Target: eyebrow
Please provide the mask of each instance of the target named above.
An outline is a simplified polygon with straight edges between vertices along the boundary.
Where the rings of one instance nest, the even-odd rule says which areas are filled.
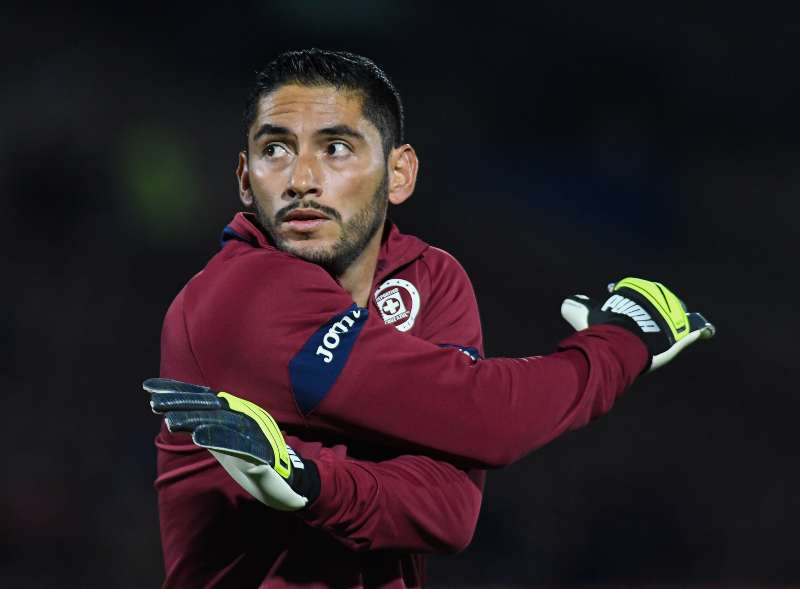
[[[363,134],[349,126],[342,124],[324,128],[317,131],[315,134],[329,136],[348,136],[355,139],[364,140]]]
[[[291,133],[289,129],[285,127],[264,123],[259,129],[254,136],[254,140],[257,140],[261,137],[265,135],[290,135]]]
[[[341,124],[323,128],[315,132],[316,135],[329,136],[348,136],[355,139],[364,140],[364,135],[348,125]],[[292,133],[288,128],[268,123],[264,123],[258,130],[254,136],[254,141],[265,135],[291,135]]]

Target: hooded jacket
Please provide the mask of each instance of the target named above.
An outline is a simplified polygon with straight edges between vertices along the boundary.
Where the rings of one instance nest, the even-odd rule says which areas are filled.
[[[603,413],[644,368],[649,357],[643,343],[630,332],[614,326],[595,326],[565,339],[553,355],[514,359],[483,359],[480,324],[474,294],[465,272],[451,256],[387,224],[378,260],[371,298],[366,308],[355,305],[349,294],[322,268],[275,248],[247,215],[238,214],[223,234],[223,249],[182,290],[167,312],[162,335],[162,375],[235,393],[266,408],[291,437],[287,440],[302,457],[315,459],[321,474],[321,498],[298,515],[273,513],[237,487],[207,453],[193,446],[186,435],[159,434],[159,501],[168,586],[355,587],[421,587],[423,573],[421,557],[409,554],[461,550],[471,538],[480,505],[482,474],[459,469],[503,466]]]

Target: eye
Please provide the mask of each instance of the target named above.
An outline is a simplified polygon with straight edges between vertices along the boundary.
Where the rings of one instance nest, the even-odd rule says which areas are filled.
[[[266,145],[264,149],[264,154],[269,158],[277,158],[282,157],[288,153],[285,147],[280,144],[276,143],[271,143]]]
[[[351,148],[345,143],[340,141],[336,141],[327,145],[326,152],[329,156],[338,157],[342,157],[352,152]]]

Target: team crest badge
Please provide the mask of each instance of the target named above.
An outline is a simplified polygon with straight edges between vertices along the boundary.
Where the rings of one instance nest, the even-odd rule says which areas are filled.
[[[420,308],[420,296],[414,285],[404,279],[390,279],[381,284],[374,293],[375,303],[387,325],[393,325],[398,331],[405,332],[412,328]]]

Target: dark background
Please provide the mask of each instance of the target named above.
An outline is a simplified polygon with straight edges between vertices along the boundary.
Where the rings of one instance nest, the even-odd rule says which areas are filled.
[[[432,559],[431,586],[644,584],[651,585],[785,585],[800,582],[797,533],[800,522],[796,373],[797,234],[800,142],[798,135],[798,9],[757,4],[684,8],[590,2],[522,9],[514,4],[492,3],[480,11],[454,4],[309,2],[242,2],[211,10],[196,2],[125,6],[7,5],[0,31],[3,79],[0,89],[0,229],[6,238],[2,259],[0,371],[6,400],[0,437],[4,469],[0,493],[0,586],[155,587],[163,576],[153,489],[155,418],[139,383],[158,372],[160,323],[171,298],[216,250],[219,231],[238,208],[233,172],[243,137],[239,116],[255,70],[282,49],[316,46],[365,53],[385,69],[405,98],[408,137],[423,162],[416,196],[392,214],[402,229],[454,253],[470,274],[479,298],[489,356],[546,353],[570,331],[557,312],[563,295],[578,291],[600,294],[606,282],[630,273],[663,281],[718,325],[717,340],[694,348],[662,372],[642,379],[609,416],[490,476],[481,520],[472,546],[462,554]]]

